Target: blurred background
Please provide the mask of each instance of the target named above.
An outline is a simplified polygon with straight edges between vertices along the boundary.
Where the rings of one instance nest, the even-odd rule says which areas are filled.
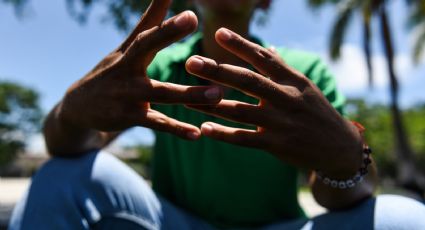
[[[380,192],[393,192],[406,194],[423,199],[425,188],[425,109],[425,60],[421,57],[425,47],[425,0],[307,0],[301,1],[275,0],[268,12],[257,12],[252,27],[252,33],[273,45],[305,50],[319,54],[329,65],[336,76],[340,90],[348,97],[348,117],[361,123],[367,128],[366,137],[373,149],[380,176]],[[39,0],[0,0],[0,223],[5,221],[14,203],[28,184],[28,179],[48,157],[40,130],[43,119],[48,112],[61,98],[68,87],[87,72],[104,56],[120,44],[150,2],[146,0],[74,0],[43,1]],[[149,167],[154,136],[149,130],[135,127],[110,146],[110,151],[127,162],[145,177],[149,177]],[[174,1],[170,16],[187,8],[184,0]]]

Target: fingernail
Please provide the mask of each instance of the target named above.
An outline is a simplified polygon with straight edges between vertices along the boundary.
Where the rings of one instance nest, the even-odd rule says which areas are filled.
[[[203,134],[207,134],[207,135],[211,133],[213,131],[213,127],[209,124],[205,123],[201,125],[201,130]]]
[[[190,69],[194,71],[200,71],[202,70],[204,65],[204,61],[199,58],[195,57],[194,57],[190,59],[188,64],[189,64]]]
[[[205,91],[204,94],[206,98],[212,100],[216,100],[220,98],[221,98],[221,93],[219,88],[217,87],[213,87],[215,88],[211,88]]]
[[[232,35],[228,29],[222,28],[217,32],[219,32],[218,35],[219,39],[225,41],[230,40],[230,39]]]
[[[199,138],[200,136],[201,135],[197,132],[192,131],[194,132],[189,132],[187,135],[188,138],[192,140],[195,140]]]
[[[187,27],[189,23],[188,24],[189,20],[189,14],[186,12],[183,13],[176,18],[174,22],[177,27],[183,28]]]

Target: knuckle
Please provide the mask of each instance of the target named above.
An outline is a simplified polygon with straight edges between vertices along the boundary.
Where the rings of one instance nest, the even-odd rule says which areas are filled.
[[[262,47],[258,47],[258,49],[259,55],[268,60],[275,60],[280,57],[274,52],[268,49]]]
[[[149,43],[150,39],[148,39],[150,33],[148,33],[152,30],[146,30],[148,31],[144,31],[138,34],[137,35],[134,41],[135,45],[136,43],[138,47],[142,47],[145,43]]]
[[[314,83],[313,83],[308,79],[305,77],[294,77],[293,81],[294,87],[296,87],[297,88],[299,92],[304,92],[308,89],[315,87]]]
[[[206,60],[207,66],[207,68],[205,70],[206,75],[211,76],[219,76],[220,74],[223,70],[223,64],[218,64],[216,61],[212,60],[208,60],[207,62]]]
[[[160,40],[164,40],[165,37],[166,39],[165,40],[173,38],[177,35],[181,33],[179,30],[176,30],[172,19],[171,19],[164,21],[158,26],[157,33],[158,38],[160,38]]]
[[[166,82],[162,83],[161,84],[161,85],[152,91],[153,94],[155,98],[155,100],[163,102],[169,102],[176,101],[180,100],[180,101],[184,99],[184,94],[182,94],[176,91],[176,90],[170,83]]]
[[[153,52],[157,52],[158,50],[157,45],[156,45],[161,37],[166,36],[165,34],[164,36],[164,27],[162,23],[161,25],[153,27],[138,34],[136,37],[135,41],[137,45],[138,51]]]
[[[261,86],[262,84],[262,80],[253,72],[249,71],[245,71],[244,76],[245,77],[241,78],[242,84],[249,87],[254,87]]]
[[[250,45],[248,41],[239,35],[237,35],[235,41],[236,39],[236,41],[242,48],[249,47]]]
[[[161,127],[167,127],[169,124],[169,119],[166,118],[168,117],[163,116],[159,116],[155,118],[155,123]]]
[[[167,21],[163,21],[159,24],[158,28],[158,32],[161,33],[163,33],[168,31],[167,28],[168,24],[169,26],[171,22],[171,20],[165,20]]]
[[[274,68],[278,69],[282,69],[283,67],[283,62],[281,58],[275,53],[269,50],[262,47],[258,47],[256,51],[256,57],[257,57],[256,61],[260,63],[265,63],[269,65]]]
[[[214,138],[216,138],[220,140],[225,140],[225,135],[224,131],[220,128],[216,128],[214,129],[212,134]]]
[[[173,125],[172,132],[178,135],[185,135],[185,134],[184,130],[185,131],[184,127],[178,124],[174,124],[176,125]]]

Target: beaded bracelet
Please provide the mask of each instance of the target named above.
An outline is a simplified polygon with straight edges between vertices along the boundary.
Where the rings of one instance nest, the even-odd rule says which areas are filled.
[[[349,179],[345,180],[340,180],[332,179],[320,171],[316,170],[316,177],[317,179],[322,181],[325,185],[331,186],[333,188],[345,189],[352,188],[359,183],[363,181],[364,177],[368,172],[368,167],[371,163],[372,162],[371,157],[372,150],[367,146],[365,146],[362,153],[363,157],[362,164],[361,166],[355,175]]]
[[[372,151],[370,147],[366,144],[364,144],[362,155],[362,164],[361,166],[354,176],[349,179],[346,180],[342,180],[332,179],[320,171],[316,169],[316,178],[321,181],[326,185],[330,186],[333,188],[343,189],[347,189],[355,187],[357,184],[362,182],[364,178],[364,177],[368,172],[368,167],[372,162],[371,155]],[[357,127],[363,139],[363,134],[365,130],[365,128],[359,123],[353,121],[352,123]]]

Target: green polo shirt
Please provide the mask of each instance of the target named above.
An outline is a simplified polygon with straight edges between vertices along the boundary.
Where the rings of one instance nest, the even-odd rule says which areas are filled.
[[[187,141],[166,133],[156,132],[156,139],[152,171],[153,189],[159,194],[186,211],[209,222],[217,227],[253,227],[282,220],[303,217],[304,213],[299,204],[297,198],[298,187],[297,182],[298,171],[294,166],[284,163],[266,152],[225,143],[204,137],[196,141]],[[179,43],[158,53],[148,70],[149,76],[154,79],[185,85],[203,85],[208,83],[187,73],[185,69],[185,62],[190,56],[201,53],[201,43],[202,35],[199,32],[184,42]],[[317,56],[302,52],[285,49],[276,49],[286,63],[304,74],[316,84],[336,109],[341,112],[344,104],[344,99],[341,94],[337,92],[334,78]],[[186,108],[180,105],[153,105],[154,108],[171,117],[200,127],[203,122],[210,121],[233,127],[253,128],[200,113]],[[225,95],[226,99],[236,100],[256,104],[257,100],[238,91],[234,90]],[[259,40],[252,40],[263,45]]]

